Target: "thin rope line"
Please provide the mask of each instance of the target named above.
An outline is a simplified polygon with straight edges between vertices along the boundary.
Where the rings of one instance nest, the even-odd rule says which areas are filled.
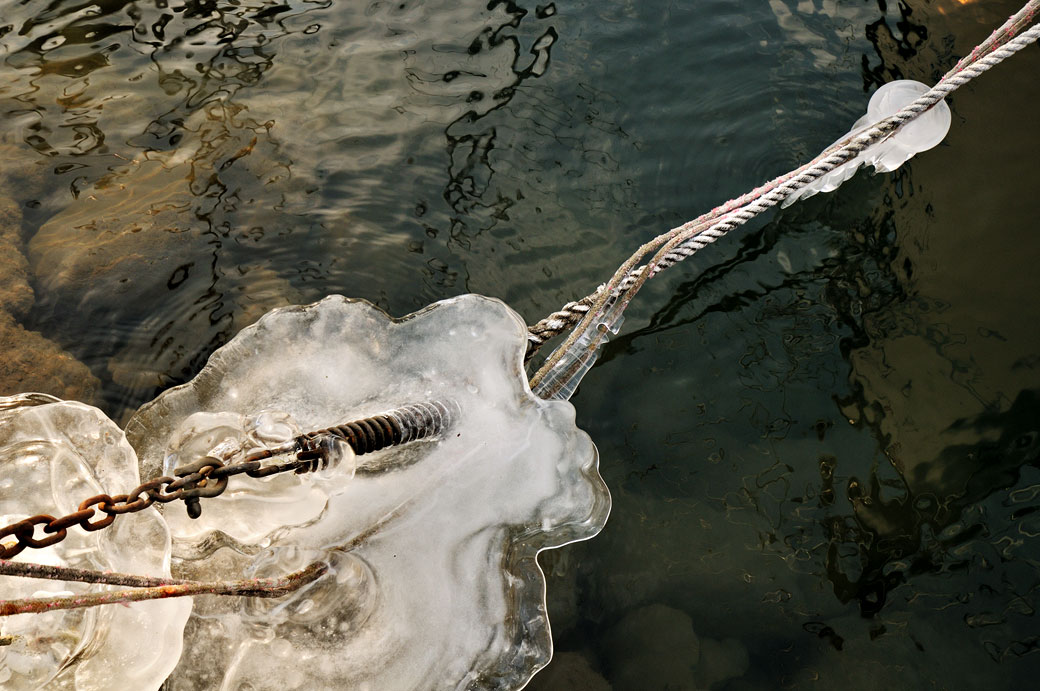
[[[571,303],[529,328],[528,359],[547,340],[576,324],[574,329],[531,379],[532,388],[537,387],[548,371],[564,357],[612,297],[621,301],[620,310],[624,309],[645,282],[665,269],[687,258],[773,206],[826,173],[854,158],[866,148],[887,138],[961,86],[1040,38],[1040,24],[1015,37],[1019,30],[1033,21],[1040,7],[1040,0],[1030,0],[1020,11],[1012,16],[952,69],[930,90],[895,114],[830,146],[810,162],[645,243],[617,270],[612,278],[590,295]],[[638,262],[653,249],[658,249],[648,264],[637,267]],[[553,392],[541,392],[546,397]]]

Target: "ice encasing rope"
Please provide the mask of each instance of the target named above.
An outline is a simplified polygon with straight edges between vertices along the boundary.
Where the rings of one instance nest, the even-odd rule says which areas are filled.
[[[685,259],[808,185],[821,176],[854,158],[867,148],[889,137],[898,129],[916,118],[961,86],[1040,38],[1040,24],[1018,35],[1024,27],[1032,23],[1040,10],[1040,0],[1032,0],[954,66],[932,89],[893,115],[828,147],[810,162],[718,207],[694,220],[660,235],[642,246],[622,265],[608,282],[586,297],[566,304],[561,309],[529,327],[527,358],[531,357],[545,341],[575,326],[568,337],[531,378],[531,386],[541,397],[552,397],[565,388],[575,386],[569,376],[553,377],[554,381],[543,384],[546,375],[560,364],[569,371],[583,374],[582,369],[569,367],[570,361],[586,355],[572,352],[580,338],[583,348],[597,348],[634,295],[649,278]],[[590,326],[602,323],[607,326],[591,338],[581,339]],[[656,249],[656,253],[646,265],[636,267],[643,257]],[[612,315],[604,322],[604,308],[610,303]]]

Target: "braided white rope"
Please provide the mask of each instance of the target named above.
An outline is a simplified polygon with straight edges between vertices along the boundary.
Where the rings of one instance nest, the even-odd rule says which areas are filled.
[[[652,276],[687,258],[703,247],[716,241],[732,230],[786,199],[789,195],[853,158],[870,146],[890,136],[897,129],[922,114],[955,90],[1040,38],[1040,23],[993,52],[959,71],[946,77],[912,103],[858,135],[829,155],[825,152],[798,175],[788,180],[750,204],[732,212],[723,220],[675,247],[653,265]],[[641,268],[631,273],[619,285],[620,290],[629,290],[643,272]]]
[[[622,310],[645,281],[681,261],[777,204],[823,175],[858,156],[862,151],[892,135],[900,127],[916,118],[961,86],[1040,38],[1040,25],[1034,26],[983,57],[975,59],[981,48],[992,42],[996,36],[1014,24],[1031,21],[1039,3],[1031,0],[1026,6],[927,92],[893,115],[854,135],[831,146],[810,162],[690,222],[668,232],[648,243],[617,271],[613,279],[585,298],[570,303],[529,328],[528,358],[535,353],[542,343],[575,324],[579,325],[530,381],[535,386],[591,323],[590,314],[595,315],[611,297],[623,301]],[[633,268],[639,257],[664,243],[648,264]]]

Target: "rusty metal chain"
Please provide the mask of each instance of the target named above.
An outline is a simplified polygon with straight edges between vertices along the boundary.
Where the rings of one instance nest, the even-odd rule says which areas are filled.
[[[176,477],[164,476],[144,482],[129,493],[117,495],[99,494],[84,500],[76,511],[59,518],[46,514],[39,514],[0,528],[0,559],[11,559],[27,548],[44,548],[65,540],[68,529],[76,525],[89,532],[100,530],[112,524],[119,515],[141,511],[157,502],[164,504],[180,500],[185,501],[189,516],[196,519],[201,513],[200,499],[218,496],[225,491],[230,477],[241,474],[259,478],[291,471],[302,475],[331,465],[334,441],[343,440],[358,455],[432,436],[453,425],[459,414],[458,403],[435,401],[412,404],[378,415],[298,436],[290,443],[271,449],[250,451],[241,461],[227,464],[212,454],[173,470]],[[296,458],[289,462],[264,465],[260,461],[283,454],[295,454]],[[12,536],[17,542],[5,543],[4,539]],[[37,537],[36,526],[42,526],[42,535]],[[93,520],[99,511],[104,517]]]
[[[0,528],[0,540],[13,535],[18,542],[5,544],[0,541],[0,559],[10,559],[26,548],[41,548],[55,544],[66,538],[68,528],[76,525],[89,532],[100,530],[112,524],[118,515],[140,511],[154,504],[216,496],[223,492],[231,475],[246,473],[254,477],[296,470],[308,463],[301,461],[263,467],[256,459],[228,465],[213,457],[206,457],[193,464],[176,470],[184,473],[178,477],[163,476],[143,483],[127,494],[116,495],[100,494],[87,499],[80,504],[77,511],[59,518],[46,514],[39,514]],[[42,526],[42,536],[36,537],[38,524]],[[102,518],[93,520],[98,512],[106,515]]]

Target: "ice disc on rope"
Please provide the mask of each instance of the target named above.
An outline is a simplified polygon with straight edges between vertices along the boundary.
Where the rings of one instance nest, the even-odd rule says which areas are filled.
[[[10,642],[0,647],[0,688],[11,691],[57,689],[72,691],[102,691],[114,688],[157,689],[176,664],[182,650],[182,634],[192,603],[186,598],[0,617],[0,631]],[[39,514],[61,516],[75,511],[82,500],[101,493],[123,494],[139,484],[137,457],[119,428],[96,408],[39,394],[0,398],[0,526]],[[170,576],[170,536],[156,509],[152,508],[120,516],[109,528],[92,533],[71,526],[66,540],[45,548],[23,550],[13,560],[95,570],[109,570],[151,576]],[[0,592],[4,599],[59,596],[99,590],[102,586],[4,576]]]
[[[201,518],[192,522],[175,503],[163,508],[174,535],[174,575],[212,579],[283,575],[319,558],[332,565],[328,574],[290,597],[270,600],[198,598],[183,663],[171,677],[171,689],[224,688],[277,689],[408,689],[519,688],[549,659],[551,646],[544,596],[545,581],[534,558],[539,550],[595,535],[609,512],[609,496],[598,474],[596,449],[587,435],[576,428],[570,403],[538,399],[529,390],[523,368],[527,329],[519,317],[498,300],[466,295],[439,303],[396,321],[368,303],[333,296],[310,306],[276,309],[216,352],[196,378],[141,407],[126,430],[147,475],[211,452],[280,444],[302,431],[317,430],[422,401],[449,401],[456,412],[452,425],[433,438],[354,457],[319,473],[277,475],[278,481],[233,476],[223,496],[203,501]]]
[[[952,118],[950,110],[945,101],[939,101],[930,109],[904,125],[891,136],[869,147],[853,159],[825,174],[810,184],[787,197],[781,206],[786,207],[799,199],[834,190],[854,175],[860,166],[869,164],[874,166],[876,172],[892,172],[917,153],[931,149],[941,142],[949,130]],[[873,95],[868,104],[867,113],[857,120],[849,132],[838,141],[858,132],[894,114],[930,90],[927,85],[913,80],[897,80],[883,85]]]

